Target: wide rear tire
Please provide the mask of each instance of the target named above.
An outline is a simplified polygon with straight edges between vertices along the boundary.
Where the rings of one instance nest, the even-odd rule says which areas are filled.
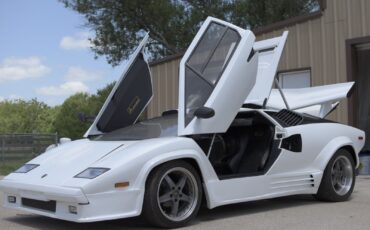
[[[350,152],[344,149],[339,149],[334,155],[329,162],[325,170],[318,192],[315,196],[318,199],[324,201],[339,202],[348,200],[352,193],[354,188],[356,178],[355,171],[355,165],[354,160]]]
[[[166,228],[176,228],[184,226],[196,216],[201,205],[202,191],[201,181],[197,171],[193,166],[185,161],[178,160],[180,161],[172,161],[159,166],[149,175],[146,185],[143,208],[143,216],[148,222],[156,226]]]

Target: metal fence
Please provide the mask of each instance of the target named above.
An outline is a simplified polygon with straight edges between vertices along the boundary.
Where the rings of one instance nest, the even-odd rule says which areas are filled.
[[[40,154],[44,152],[49,145],[58,143],[58,134],[39,134],[33,133],[31,134],[0,134],[0,174],[6,174],[14,170],[26,162],[30,160]]]

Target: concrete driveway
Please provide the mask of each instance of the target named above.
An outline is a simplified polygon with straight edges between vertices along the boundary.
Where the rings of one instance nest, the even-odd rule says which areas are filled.
[[[278,229],[287,230],[291,229],[298,230],[318,230],[322,229],[329,230],[366,230],[370,229],[370,177],[366,177],[362,176],[357,178],[357,183],[350,202],[334,203],[317,202],[310,196],[299,196],[289,197],[225,206],[210,210],[206,208],[201,209],[197,219],[191,225],[182,229],[200,229],[205,230],[210,229],[216,229],[229,230],[236,229],[267,230]],[[140,218],[84,224],[79,224],[62,221],[11,210],[0,208],[0,229],[5,230],[9,229],[16,230],[26,229],[55,230],[67,229],[72,230],[86,229],[91,230],[100,229],[104,230],[119,229],[151,229]]]

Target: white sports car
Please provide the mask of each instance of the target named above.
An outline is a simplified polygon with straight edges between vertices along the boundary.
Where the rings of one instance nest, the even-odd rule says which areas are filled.
[[[144,56],[144,49],[148,36],[142,41],[130,60],[125,71],[114,87],[98,115],[83,139],[64,143],[43,153],[0,181],[0,190],[5,193],[4,206],[55,218],[77,222],[90,222],[116,219],[144,215],[149,222],[157,226],[169,228],[183,226],[195,217],[202,202],[206,202],[208,208],[235,203],[298,194],[314,194],[319,200],[336,201],[346,201],[352,193],[355,183],[355,169],[359,164],[358,154],[364,145],[365,135],[361,130],[324,119],[350,91],[354,82],[300,89],[272,89],[277,68],[288,33],[284,32],[282,36],[257,42],[252,32],[223,21],[209,17],[203,24],[182,59],[179,71],[179,103],[178,110],[164,112],[162,116],[140,122],[136,121],[152,98],[152,87],[150,70]]]

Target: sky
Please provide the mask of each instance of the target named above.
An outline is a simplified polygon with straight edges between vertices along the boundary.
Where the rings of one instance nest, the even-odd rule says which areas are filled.
[[[111,82],[118,79],[122,72],[125,62],[118,66],[113,68],[108,64],[104,56],[95,59],[94,54],[90,49],[88,37],[92,37],[94,33],[84,26],[84,18],[76,12],[66,8],[58,0],[0,0],[0,101],[5,100],[23,99],[27,100],[35,98],[51,106],[59,105],[72,94],[79,92],[95,93],[97,89],[102,88]]]

